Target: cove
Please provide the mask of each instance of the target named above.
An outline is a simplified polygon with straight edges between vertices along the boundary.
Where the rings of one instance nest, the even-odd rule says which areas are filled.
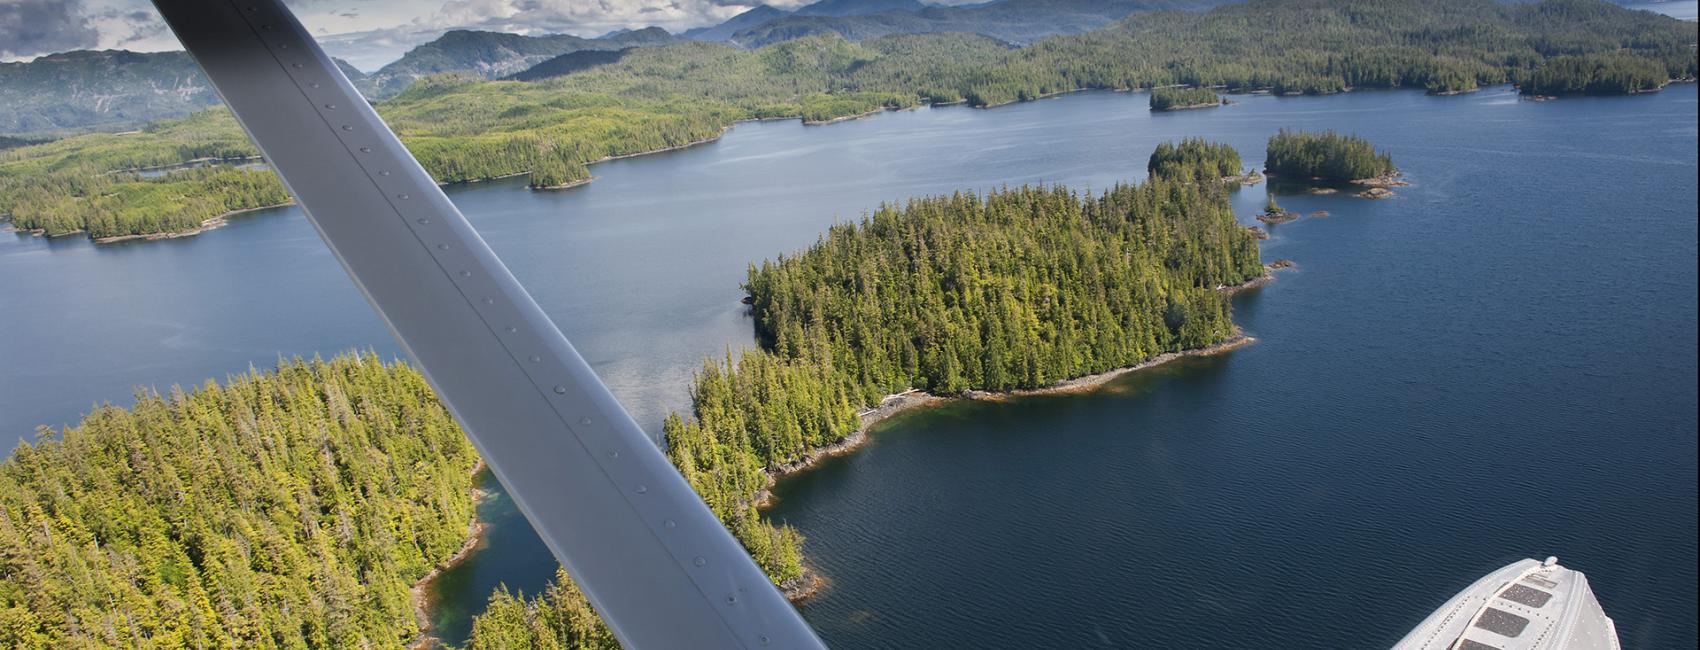
[[[1695,86],[1679,85],[1652,96],[1521,103],[1503,87],[1445,99],[1414,92],[1368,92],[1321,98],[1240,97],[1226,109],[1151,115],[1141,94],[1084,93],[990,110],[932,108],[813,128],[789,122],[739,124],[720,143],[594,166],[595,183],[563,192],[526,192],[520,179],[452,188],[451,195],[638,419],[655,432],[666,412],[688,407],[685,387],[702,358],[752,344],[738,289],[746,264],[806,246],[831,222],[904,197],[1033,182],[1063,182],[1085,190],[1142,177],[1146,157],[1159,141],[1194,135],[1234,144],[1249,162],[1261,161],[1263,142],[1280,127],[1354,131],[1390,151],[1416,184],[1388,201],[1281,193],[1287,209],[1333,214],[1272,227],[1264,259],[1293,258],[1299,269],[1236,299],[1237,320],[1261,342],[1221,357],[1191,359],[1130,376],[1094,394],[950,405],[886,422],[862,450],[780,483],[773,515],[809,535],[806,556],[833,584],[803,611],[834,647],[1099,646],[1361,647],[1388,644],[1460,586],[1513,557],[1553,554],[1587,573],[1630,647],[1690,646],[1695,636]],[[188,239],[95,246],[81,239],[0,238],[0,421],[7,433],[25,439],[36,424],[71,422],[94,401],[128,402],[130,386],[196,383],[278,358],[369,347],[395,355],[394,345],[302,218],[285,207]],[[535,594],[552,574],[554,562],[497,489],[480,510],[493,526],[484,548],[432,585],[439,634],[456,642],[497,582]],[[1234,196],[1249,225],[1270,188],[1256,185]]]

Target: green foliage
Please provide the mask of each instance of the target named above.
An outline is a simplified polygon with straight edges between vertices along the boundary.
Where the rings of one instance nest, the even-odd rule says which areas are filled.
[[[1201,10],[1223,3],[1217,0],[1005,0],[998,2],[975,3],[965,6],[933,5],[922,9],[911,6],[900,7],[896,10],[859,1],[856,15],[801,15],[779,16],[723,35],[744,46],[757,47],[811,35],[834,33],[851,40],[863,40],[899,34],[948,32],[983,34],[1004,42],[1027,44],[1047,36],[1082,32],[1103,27],[1135,11],[1174,10]]]
[[[86,231],[92,238],[187,231],[227,212],[282,204],[289,200],[285,189],[270,171],[248,171],[230,166],[259,156],[228,112],[217,108],[185,119],[158,123],[141,131],[125,134],[89,134],[43,144],[0,151],[0,213],[9,214],[14,227],[57,235]],[[139,170],[168,168],[143,174]]]
[[[1243,166],[1239,153],[1229,145],[1209,142],[1199,138],[1187,138],[1176,144],[1168,142],[1160,143],[1151,155],[1148,164],[1148,171],[1151,176],[1206,181],[1212,181],[1242,174]]]
[[[788,359],[810,360],[851,376],[860,391],[857,403],[874,404],[883,395],[915,387],[948,395],[970,389],[999,390],[1041,387],[1065,379],[1131,365],[1162,352],[1205,346],[1225,338],[1232,330],[1225,305],[1212,290],[1257,276],[1262,271],[1254,241],[1236,222],[1220,185],[1171,181],[1160,176],[1142,185],[1121,185],[1096,198],[1082,198],[1063,188],[1021,188],[979,197],[965,193],[883,207],[861,223],[838,225],[807,252],[753,269],[747,283],[759,338],[772,353]],[[1192,327],[1180,330],[1163,327],[1161,315],[1172,309],[1186,310]]]
[[[416,371],[367,356],[342,356],[329,361],[293,361],[191,392],[141,393],[134,408],[101,407],[64,432],[42,431],[40,442],[20,446],[0,468],[0,647],[251,648],[397,647],[418,635],[410,586],[462,545],[473,512],[471,471],[477,459],[468,441]]]
[[[1011,189],[981,197],[964,193],[884,206],[859,223],[834,226],[816,245],[797,255],[751,267],[747,286],[762,348],[706,363],[694,380],[691,418],[671,415],[664,426],[671,461],[776,583],[787,584],[802,577],[801,537],[793,528],[763,522],[754,505],[771,472],[854,433],[860,424],[859,411],[911,386],[939,393],[1039,387],[1065,379],[1137,364],[1157,354],[1219,343],[1234,331],[1226,301],[1215,287],[1243,282],[1263,273],[1255,241],[1234,219],[1221,184],[1157,178],[1142,185],[1121,185],[1096,198],[1083,198],[1062,187]],[[529,603],[499,590],[474,628],[473,648],[558,647],[552,639],[582,638],[538,621],[540,612],[560,607],[579,608],[561,578],[543,598]]]
[[[666,428],[674,461],[723,519],[749,527],[740,536],[757,553],[773,542],[774,561],[789,559],[783,534],[761,541],[754,520],[743,521],[749,500],[766,485],[763,473],[849,435],[858,425],[857,409],[912,387],[949,395],[966,390],[1030,388],[1134,364],[1162,352],[1209,345],[1232,332],[1226,305],[1212,289],[1254,277],[1261,272],[1254,241],[1236,223],[1219,186],[1157,180],[1139,186],[1119,186],[1097,199],[1083,199],[1062,188],[1021,188],[979,197],[967,193],[884,206],[859,224],[841,224],[807,252],[751,268],[747,285],[762,349],[704,367],[693,390],[693,418],[670,418]],[[765,564],[778,581],[795,575],[789,561]]]
[[[563,570],[558,570],[555,580],[537,600],[529,601],[501,587],[492,595],[483,613],[475,619],[467,650],[616,650],[620,647],[611,632],[590,607],[588,600]]]
[[[1578,94],[1599,95],[1627,94],[1657,90],[1663,87],[1670,77],[1668,71],[1658,61],[1619,53],[1603,53],[1578,56],[1555,57],[1536,69],[1524,73],[1519,80],[1519,89],[1523,94],[1553,96]]]
[[[439,182],[459,182],[530,173],[534,187],[555,187],[589,179],[588,164],[604,158],[659,150],[715,137],[739,119],[798,117],[817,122],[931,102],[990,106],[1080,89],[1133,89],[1180,85],[1312,94],[1359,88],[1414,87],[1449,93],[1517,78],[1529,89],[1559,87],[1558,79],[1586,79],[1585,92],[1625,92],[1656,87],[1669,78],[1693,76],[1695,34],[1691,24],[1594,0],[1553,0],[1529,5],[1470,0],[1311,2],[1307,0],[1269,0],[1224,6],[1207,13],[1144,12],[1094,32],[1050,38],[1016,50],[988,37],[960,34],[908,34],[852,43],[834,34],[787,41],[754,50],[697,42],[634,49],[608,64],[534,83],[487,81],[468,75],[422,78],[378,110]],[[124,171],[213,157],[221,161],[255,154],[228,114],[219,109],[129,135],[91,135],[44,145],[0,150],[0,213],[11,213],[20,227],[124,234],[194,227],[217,205],[248,207],[283,194],[270,172],[249,172],[267,180],[198,184],[191,178],[144,179]],[[136,190],[140,203],[91,201],[127,186],[157,184],[153,191]]]
[[[1434,0],[1423,2],[1372,0],[1321,3],[1296,0],[1271,0],[1228,5],[1206,13],[1138,13],[1100,31],[1048,39],[1009,53],[967,80],[978,103],[992,105],[1077,88],[1123,89],[1181,84],[1235,90],[1268,89],[1277,93],[1323,94],[1354,88],[1453,88],[1475,83],[1501,83],[1553,56],[1612,51],[1663,63],[1672,77],[1692,76],[1695,66],[1693,24],[1618,7],[1598,0],[1551,0],[1537,4],[1504,4],[1483,0]]]
[[[1268,173],[1307,179],[1316,178],[1325,180],[1348,181],[1386,176],[1396,171],[1388,154],[1377,152],[1369,142],[1357,136],[1338,134],[1332,131],[1316,133],[1283,129],[1269,140],[1265,165]]]
[[[1153,89],[1150,94],[1149,102],[1151,110],[1156,111],[1172,110],[1210,106],[1215,106],[1225,103],[1214,91],[1208,88],[1186,87],[1164,87]]]

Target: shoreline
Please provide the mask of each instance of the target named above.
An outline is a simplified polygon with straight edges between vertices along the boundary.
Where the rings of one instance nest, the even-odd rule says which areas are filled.
[[[295,201],[290,201],[282,204],[248,208],[226,212],[202,221],[200,226],[189,230],[164,233],[122,235],[90,238],[96,244],[109,244],[136,240],[155,241],[188,237],[198,235],[227,225],[229,218],[247,213],[294,205]]]
[[[1177,105],[1161,108],[1152,108],[1151,112],[1155,113],[1191,110],[1220,107],[1229,104],[1225,100],[1220,102]]]
[[[781,479],[809,471],[829,459],[854,453],[870,440],[872,429],[881,422],[906,413],[959,401],[1001,402],[1025,397],[1090,393],[1126,375],[1164,365],[1183,358],[1220,355],[1252,344],[1258,340],[1236,328],[1234,333],[1222,341],[1204,347],[1162,353],[1133,365],[1060,381],[1040,388],[999,391],[968,391],[952,396],[935,395],[915,388],[883,397],[879,405],[860,411],[861,425],[839,441],[810,450],[796,460],[763,470],[766,486],[757,493],[750,504],[759,513],[778,503],[774,490]],[[782,594],[794,604],[805,602],[831,585],[828,578],[808,565],[805,557],[802,576],[779,585]],[[1218,291],[1230,296],[1263,286],[1275,279],[1274,270],[1294,268],[1288,259],[1266,264],[1263,275],[1240,284],[1218,287]]]
[[[916,389],[886,396],[879,407],[862,411],[862,425],[839,441],[813,450],[797,460],[780,466],[762,470],[768,486],[759,491],[751,505],[759,513],[778,503],[773,491],[781,479],[810,471],[828,459],[855,453],[870,440],[872,427],[886,420],[909,412],[960,401],[1001,402],[1025,397],[1090,393],[1123,376],[1169,363],[1182,358],[1222,354],[1254,343],[1258,339],[1237,331],[1226,340],[1206,347],[1161,354],[1134,365],[1067,380],[1042,388],[991,392],[970,390],[956,396],[938,396]],[[808,601],[829,587],[830,579],[809,565],[805,555],[802,576],[778,585],[783,596],[794,605]],[[1253,280],[1259,287],[1268,280]],[[1237,284],[1235,290],[1252,287]]]
[[[414,608],[414,615],[419,627],[419,637],[406,647],[410,650],[427,650],[439,646],[442,641],[431,633],[432,627],[430,615],[431,603],[428,590],[432,583],[444,573],[470,558],[482,545],[491,524],[480,519],[476,510],[477,503],[484,495],[484,491],[474,485],[472,489],[474,513],[468,528],[467,539],[453,555],[437,564],[410,587],[410,595]],[[472,468],[471,475],[475,477],[487,467],[485,461],[480,457]]]
[[[1266,177],[1257,170],[1253,169],[1246,173],[1235,176],[1225,176],[1220,180],[1225,183],[1254,186],[1265,181]]]
[[[686,143],[653,150],[609,156],[585,163],[587,168],[591,165],[606,162],[682,150],[716,142],[723,138],[737,123],[723,127],[716,135]],[[566,182],[561,184],[542,186],[532,186],[528,189],[535,191],[549,191],[569,189],[589,184],[596,179],[593,175],[585,178]],[[530,174],[530,170],[506,175],[492,179],[485,179],[461,182],[465,183],[475,183]]]
[[[174,171],[218,164],[227,164],[231,163],[244,164],[264,160],[263,156],[256,155],[237,158],[204,157],[165,165],[148,166],[114,170],[102,173],[106,175],[129,173],[140,173],[166,171]],[[125,135],[123,132],[115,135]]]
[[[760,117],[736,120],[722,128],[720,134],[701,140],[664,148],[605,157],[585,163],[587,167],[598,163],[675,151],[718,141],[737,125],[746,122],[758,122],[800,120],[804,126],[822,126],[872,117],[884,113],[963,105],[973,109],[990,109],[1032,102],[1076,93],[1096,91],[1119,93],[1150,92],[1149,87],[1114,88],[1078,87],[1002,102],[977,105],[968,104],[966,100],[936,103],[923,101],[914,106],[902,108],[883,107],[858,114],[818,121],[812,121],[801,115],[782,117]],[[152,241],[193,236],[223,224],[209,225],[210,219],[200,227],[186,231],[132,235],[95,239],[96,243],[112,243],[137,239]],[[440,186],[445,186],[490,182],[530,174],[529,170],[488,177],[436,183]],[[562,190],[582,186],[595,180],[594,176],[561,184],[528,188],[535,191]],[[214,218],[227,217],[244,212],[287,206],[295,204],[293,200],[287,202],[235,211]],[[1252,89],[1242,94],[1268,94],[1268,89]],[[84,232],[80,230],[62,234],[69,235]],[[1204,107],[1225,105],[1231,102]],[[190,161],[179,165],[197,163]],[[152,169],[170,168],[165,166]]]
[[[1372,188],[1379,188],[1402,187],[1410,186],[1410,182],[1404,179],[1404,175],[1402,171],[1396,170],[1390,173],[1375,177],[1360,179],[1356,179],[1349,181],[1352,184]]]
[[[901,109],[886,107],[882,107],[857,114],[842,116],[825,120],[811,120],[805,117],[800,117],[804,126],[824,126],[833,124],[861,119],[888,112],[896,112],[904,110],[909,110],[920,107],[919,106]]]
[[[940,396],[915,388],[885,396],[878,405],[860,412],[861,424],[858,429],[836,442],[810,450],[798,459],[763,471],[768,476],[768,487],[757,494],[753,504],[758,510],[766,509],[775,502],[771,489],[777,480],[811,469],[827,459],[853,452],[868,440],[869,431],[877,424],[900,414],[961,399],[981,400],[1036,395],[1076,393],[1103,385],[1122,375],[1157,366],[1188,356],[1208,356],[1223,353],[1254,343],[1257,339],[1237,330],[1223,341],[1205,347],[1162,353],[1133,365],[1060,381],[1040,388],[999,391],[968,391],[956,396]],[[1260,276],[1239,284],[1217,287],[1218,291],[1230,296],[1261,287],[1275,280],[1274,271],[1296,268],[1292,261],[1283,259],[1266,264]]]

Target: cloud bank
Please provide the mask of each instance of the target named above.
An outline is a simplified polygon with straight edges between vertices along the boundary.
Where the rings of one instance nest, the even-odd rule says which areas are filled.
[[[450,29],[481,29],[534,35],[558,32],[591,37],[617,30],[659,26],[675,33],[694,27],[716,24],[760,4],[760,0],[434,0],[285,0],[330,52],[365,70],[375,69]],[[0,0],[0,61],[24,60],[45,54],[77,49],[124,49],[153,52],[180,48],[147,0]],[[783,8],[795,8],[811,0],[773,0],[766,3]],[[966,0],[950,0],[939,4],[957,4]]]

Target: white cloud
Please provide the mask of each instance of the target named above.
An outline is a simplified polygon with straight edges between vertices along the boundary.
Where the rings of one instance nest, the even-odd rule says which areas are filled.
[[[0,0],[0,61],[34,54],[90,47],[98,42],[98,32],[89,22],[87,13],[80,0]]]
[[[716,24],[757,5],[763,0],[442,0],[433,3],[414,0],[285,0],[330,52],[366,70],[375,69],[447,30],[460,28],[483,29],[528,34],[567,33],[591,38],[614,30],[658,26],[676,33],[693,27]],[[181,48],[147,0],[0,0],[0,60],[28,59],[41,54],[85,48],[161,51]],[[770,0],[766,3],[790,9],[812,0]],[[965,0],[950,0],[942,4],[956,4]]]

